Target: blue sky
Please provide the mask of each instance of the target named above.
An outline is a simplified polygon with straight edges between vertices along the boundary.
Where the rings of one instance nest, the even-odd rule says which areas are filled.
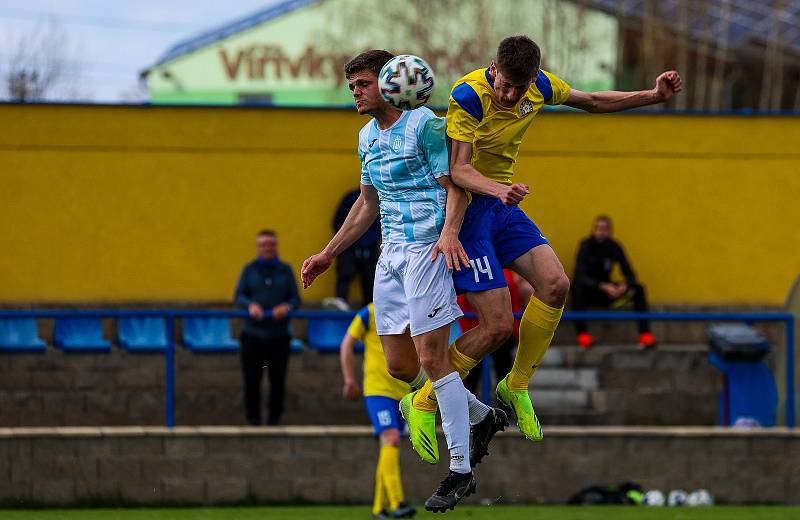
[[[278,2],[280,0],[237,0],[226,2],[207,0],[139,0],[135,1],[95,0],[1,0],[0,5],[0,78],[4,80],[9,60],[14,54],[20,39],[47,25],[51,18],[63,32],[66,38],[64,54],[77,71],[76,80],[69,88],[60,88],[58,97],[62,99],[101,102],[136,101],[143,95],[138,90],[138,72],[151,64],[173,43]],[[0,96],[5,96],[4,84],[0,91]]]

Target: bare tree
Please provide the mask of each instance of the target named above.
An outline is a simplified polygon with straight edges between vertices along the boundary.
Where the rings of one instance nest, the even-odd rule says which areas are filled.
[[[68,61],[68,39],[66,33],[58,22],[51,18],[45,23],[38,24],[30,33],[20,36],[16,42],[12,44],[13,48],[4,77],[8,97],[15,101],[34,101],[46,99],[60,88],[71,88],[79,75],[76,63]]]

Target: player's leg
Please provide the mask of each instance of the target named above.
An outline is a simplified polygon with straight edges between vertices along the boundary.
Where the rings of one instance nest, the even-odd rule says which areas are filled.
[[[380,449],[376,474],[376,494],[373,506],[373,516],[384,509],[388,518],[403,518],[413,516],[415,510],[405,503],[400,470],[399,447],[403,423],[398,410],[398,401],[388,396],[373,395],[365,397],[365,404],[376,435],[380,442]]]
[[[498,399],[511,408],[517,417],[518,428],[531,440],[541,440],[543,436],[539,422],[534,411],[528,390],[529,382],[547,350],[560,320],[569,286],[569,282],[557,257],[548,244],[542,244],[515,259],[510,266],[534,287],[535,292],[526,308],[520,321],[519,346],[509,375],[498,384],[497,391]]]
[[[436,491],[425,503],[426,510],[443,511],[454,508],[461,499],[475,491],[475,479],[469,462],[469,445],[470,429],[468,392],[464,386],[460,375],[451,364],[448,343],[451,324],[463,315],[457,303],[451,274],[442,256],[431,262],[431,252],[436,244],[412,245],[407,251],[408,260],[404,274],[404,282],[410,317],[410,330],[422,365],[431,380],[442,418],[442,426],[450,454],[449,473]]]

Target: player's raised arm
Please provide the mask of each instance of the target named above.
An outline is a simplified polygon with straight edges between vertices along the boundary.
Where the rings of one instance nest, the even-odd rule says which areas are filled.
[[[681,78],[677,71],[672,70],[662,73],[656,80],[656,86],[652,89],[632,92],[606,91],[589,93],[574,89],[570,89],[569,96],[564,104],[571,107],[581,109],[591,113],[603,113],[616,112],[669,101],[677,93],[681,91],[683,87]]]
[[[361,184],[361,193],[348,214],[341,228],[321,252],[306,259],[303,264],[301,271],[301,276],[304,288],[309,287],[317,277],[328,269],[333,261],[339,254],[350,246],[367,231],[379,214],[379,201],[377,192],[372,185]]]
[[[524,184],[503,185],[486,177],[471,164],[472,150],[472,144],[452,139],[450,169],[453,182],[457,185],[469,191],[498,198],[507,205],[515,205],[520,203],[529,192],[529,187]]]
[[[361,398],[362,392],[356,376],[356,372],[354,367],[355,361],[354,350],[357,339],[348,333],[344,337],[340,345],[340,366],[343,378],[343,397],[348,400],[357,400]],[[357,315],[355,319],[361,319]]]

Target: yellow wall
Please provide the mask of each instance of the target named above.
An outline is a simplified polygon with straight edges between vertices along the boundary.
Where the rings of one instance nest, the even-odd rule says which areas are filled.
[[[278,231],[282,256],[298,269],[303,259],[323,246],[331,234],[330,218],[342,192],[358,184],[357,131],[367,120],[347,111],[138,107],[28,106],[4,105],[0,107],[0,250],[0,301],[56,301],[229,300],[241,266],[254,255],[254,233],[265,226]],[[518,180],[531,184],[533,195],[522,205],[547,235],[570,273],[577,243],[588,231],[594,214],[609,213],[637,271],[656,303],[780,304],[800,265],[800,118],[770,117],[545,114],[539,117],[526,138],[517,167]],[[306,300],[317,300],[333,292],[332,272],[302,294]]]

